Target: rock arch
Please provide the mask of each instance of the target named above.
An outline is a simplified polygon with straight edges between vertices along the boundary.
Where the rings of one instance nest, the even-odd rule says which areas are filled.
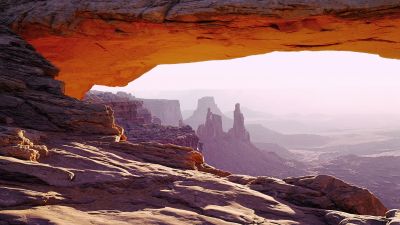
[[[55,0],[39,1],[3,1],[0,12],[0,22],[10,26],[27,40],[41,53],[58,67],[61,72],[57,79],[64,81],[66,85],[66,94],[79,98],[95,84],[114,86],[125,85],[157,65],[212,60],[227,59],[278,51],[325,50],[353,51],[371,53],[390,58],[400,58],[400,2],[396,0],[365,0],[361,1],[349,0],[304,0],[300,1],[288,0],[223,0],[219,1],[205,0],[190,1],[164,0],[138,1],[117,0],[113,1],[59,1]]]

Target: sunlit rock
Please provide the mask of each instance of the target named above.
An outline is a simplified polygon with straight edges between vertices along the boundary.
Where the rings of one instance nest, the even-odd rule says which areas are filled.
[[[61,69],[58,79],[66,82],[66,94],[80,98],[95,84],[114,86],[123,86],[158,65],[162,64],[179,63],[210,60],[228,59],[277,51],[332,50],[366,52],[392,58],[399,58],[400,35],[399,2],[395,0],[377,1],[373,0],[363,1],[341,0],[337,1],[310,1],[294,2],[287,0],[277,2],[269,0],[255,1],[211,1],[207,0],[195,1],[127,1],[123,0],[109,1],[68,1],[49,0],[45,1],[8,1],[1,3],[0,22],[11,26],[13,30],[21,34],[48,59]]]

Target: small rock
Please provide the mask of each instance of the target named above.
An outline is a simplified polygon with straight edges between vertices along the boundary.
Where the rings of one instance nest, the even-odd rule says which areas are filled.
[[[400,209],[392,209],[388,211],[387,211],[385,215],[387,219],[388,218],[399,218],[400,220]]]

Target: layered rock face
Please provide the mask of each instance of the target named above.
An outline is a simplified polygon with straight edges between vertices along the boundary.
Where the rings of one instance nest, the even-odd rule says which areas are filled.
[[[156,124],[147,124],[143,125],[132,126],[129,130],[128,129],[126,134],[129,141],[134,142],[155,142],[167,144],[174,144],[176,145],[190,147],[194,149],[198,148],[199,139],[194,130],[189,126],[178,127],[168,126],[164,126]]]
[[[120,132],[114,123],[111,110],[107,107],[103,105],[94,105],[86,104],[75,99],[68,97],[63,94],[63,84],[59,81],[53,79],[58,74],[58,70],[54,67],[45,59],[35,52],[34,48],[23,40],[14,34],[6,27],[0,25],[0,124],[5,124],[9,126],[15,126],[45,131],[66,132],[73,132],[93,134],[114,135],[120,135]]]
[[[221,121],[223,129],[227,131],[228,130],[232,127],[233,123],[232,119],[229,118],[223,114],[215,102],[214,97],[208,96],[199,99],[197,104],[197,108],[196,109],[190,117],[184,120],[184,123],[189,125],[194,128],[196,128],[200,125],[204,123],[204,118],[208,117],[208,110],[209,108],[214,115],[218,115],[221,117]]]
[[[0,127],[0,155],[8,156],[20,159],[33,161],[37,161],[41,157],[47,156],[48,152],[47,146],[43,145],[35,145],[29,138],[25,137],[25,131],[17,128],[5,127]]]
[[[150,99],[145,100],[136,98],[130,94],[123,92],[119,92],[115,94],[108,92],[92,91],[87,93],[84,99],[87,102],[94,104],[104,104],[112,108],[117,124],[123,127],[128,140],[134,142],[155,142],[167,144],[174,144],[194,148],[192,149],[197,149],[199,140],[193,129],[189,126],[174,127],[172,126],[165,126],[155,122],[155,118],[145,106],[144,102],[151,102],[153,109],[157,108],[157,110],[167,109],[171,106],[170,102],[177,102],[175,101],[154,100]],[[179,101],[176,107],[171,107],[174,109],[179,111],[179,114],[173,112],[173,115],[180,115]],[[170,112],[162,112],[161,115],[166,115]],[[176,106],[176,104],[172,104],[172,106]]]
[[[132,95],[126,94],[128,93],[119,92],[115,94],[108,92],[90,91],[85,96],[84,101],[93,104],[101,104],[106,105],[112,108],[117,124],[125,128],[126,129],[130,129],[132,126],[148,124],[152,123],[152,116],[150,112],[143,106],[143,102],[135,99]]]
[[[354,51],[378,54],[385,57],[400,58],[400,52],[393,50],[400,47],[400,3],[396,0],[365,0],[361,1],[349,0],[319,0],[315,1],[271,0],[252,1],[244,0],[235,1],[229,0],[214,1],[208,0],[187,1],[163,0],[146,1],[126,0],[99,0],[94,2],[90,0],[74,1],[46,0],[42,1],[1,1],[0,22],[7,25],[27,39],[46,57],[62,70],[58,78],[66,83],[66,94],[81,98],[95,84],[114,86],[124,86],[147,71],[161,64],[181,63],[198,61],[226,59],[276,51],[327,50]]]
[[[272,196],[278,198],[284,199],[292,203],[300,206],[321,208],[326,209],[339,209],[347,212],[351,212],[357,214],[383,215],[389,210],[371,193],[365,189],[350,185],[334,177],[325,175],[300,177],[296,178],[287,178],[282,180],[269,177],[254,177],[239,175],[232,175],[227,178],[231,181],[246,185],[253,189]]]
[[[301,175],[305,174],[304,166],[298,163],[283,159],[273,152],[261,151],[254,146],[250,141],[250,137],[244,126],[244,117],[240,110],[240,104],[235,105],[234,119],[234,125],[229,132],[224,132],[222,128],[222,120],[220,115],[215,114],[208,108],[205,124],[198,126],[197,134],[200,139],[200,148],[206,160],[209,164],[227,171],[234,173],[254,175],[265,175],[279,177],[283,177]]]
[[[365,192],[359,195],[360,189],[344,184],[332,178],[306,177],[288,180],[277,186],[262,189],[256,180],[263,180],[267,178],[247,177],[232,175],[207,165],[200,153],[190,148],[167,144],[151,143],[135,144],[128,142],[116,142],[115,135],[110,135],[116,128],[107,125],[112,116],[106,113],[106,107],[93,106],[50,91],[46,85],[37,88],[33,85],[42,80],[39,76],[35,77],[48,63],[44,61],[31,49],[22,52],[27,44],[17,37],[19,45],[3,40],[15,40],[16,36],[8,31],[0,37],[1,54],[8,56],[0,58],[1,73],[7,74],[5,86],[2,82],[1,99],[17,96],[25,101],[29,101],[32,94],[43,94],[43,101],[53,103],[49,106],[41,108],[40,114],[62,116],[64,123],[57,120],[47,122],[40,126],[41,131],[16,127],[30,119],[22,116],[25,108],[15,108],[13,112],[5,108],[0,108],[11,118],[1,122],[0,133],[0,224],[75,224],[79,225],[94,224],[162,224],[311,224],[315,225],[352,224],[395,224],[398,219],[397,210],[389,211],[384,217],[381,205]],[[336,203],[332,210],[327,210],[317,205],[310,205],[284,194],[288,192],[312,199],[320,197]],[[28,88],[9,91],[14,77],[18,79]],[[48,129],[52,124],[62,126],[65,131]],[[93,124],[82,122],[81,118],[91,121],[97,121],[98,131]],[[337,197],[337,193],[347,193],[343,199]],[[354,212],[371,214],[370,216],[350,214]],[[84,131],[79,129],[84,125],[89,129]],[[279,195],[272,197],[274,188]],[[48,83],[57,82],[47,77]],[[334,211],[338,209],[345,210],[346,212]],[[36,118],[32,118],[28,125]],[[58,106],[60,110],[53,109]],[[75,123],[81,123],[79,127]]]

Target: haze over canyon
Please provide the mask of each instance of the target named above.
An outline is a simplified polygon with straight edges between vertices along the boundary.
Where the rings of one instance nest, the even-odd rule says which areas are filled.
[[[392,225],[400,224],[400,132],[398,96],[398,75],[400,52],[400,4],[398,0],[335,0],[296,1],[288,0],[223,0],[219,1],[201,0],[0,0],[0,224],[59,225],[204,224],[213,224]]]

